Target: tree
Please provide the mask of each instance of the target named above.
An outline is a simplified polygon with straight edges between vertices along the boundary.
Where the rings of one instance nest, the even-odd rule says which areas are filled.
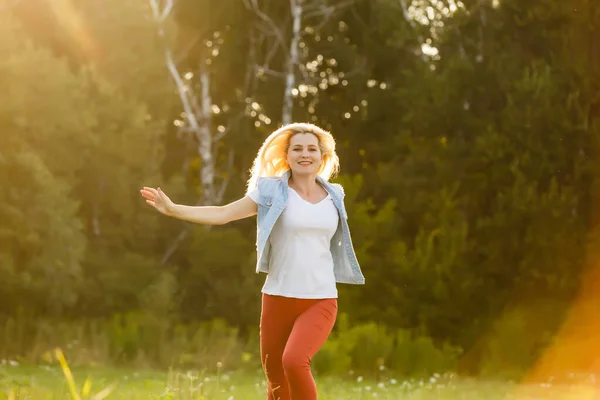
[[[272,10],[261,8],[256,0],[245,0],[244,4],[256,17],[256,33],[252,36],[257,47],[261,62],[252,66],[263,81],[268,76],[284,80],[281,120],[282,125],[291,123],[293,119],[294,97],[300,95],[305,98],[307,94],[314,94],[318,89],[317,83],[323,80],[323,75],[316,74],[318,68],[323,62],[322,54],[314,61],[308,59],[309,49],[306,42],[307,35],[318,35],[322,28],[331,23],[331,19],[345,7],[353,3],[353,0],[330,3],[322,0],[290,0],[289,7],[274,6]],[[281,72],[271,66],[277,54],[282,65]],[[285,28],[291,25],[291,31]],[[281,24],[274,22],[282,20]]]
[[[78,152],[90,139],[84,134],[71,141],[71,150],[64,145],[68,136],[90,123],[89,115],[84,110],[76,117],[70,111],[77,108],[82,86],[76,75],[72,74],[61,61],[54,58],[46,51],[35,48],[30,42],[18,39],[20,31],[15,21],[7,14],[0,14],[2,39],[0,45],[5,56],[0,63],[0,80],[10,101],[0,102],[0,121],[3,133],[0,139],[0,184],[7,188],[4,208],[0,211],[0,256],[4,279],[0,292],[3,299],[2,313],[13,313],[19,309],[28,313],[64,314],[77,302],[82,282],[81,262],[86,248],[86,238],[78,214],[78,205],[72,186],[74,173],[81,165],[83,158]],[[45,69],[38,69],[37,65],[44,65]]]

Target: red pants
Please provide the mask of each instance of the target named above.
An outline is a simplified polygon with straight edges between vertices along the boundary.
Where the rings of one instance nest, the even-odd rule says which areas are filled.
[[[333,327],[337,316],[337,299],[297,299],[263,294],[260,324],[260,343],[262,364],[267,378],[268,390],[267,400],[312,400],[317,399],[316,385],[312,375],[310,366],[312,358],[325,342]]]

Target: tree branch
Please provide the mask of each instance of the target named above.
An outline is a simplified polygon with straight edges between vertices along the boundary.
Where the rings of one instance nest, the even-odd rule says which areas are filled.
[[[416,27],[415,21],[409,17],[408,12],[408,8],[405,0],[399,0],[403,13],[405,19],[413,29],[414,28]]]
[[[350,71],[346,73],[344,73],[344,78],[348,78],[353,76],[363,71],[364,71],[365,68],[367,64],[366,58],[363,58],[360,64]]]
[[[164,20],[169,16],[174,6],[174,0],[166,0],[166,4],[161,15],[161,19]]]
[[[275,41],[271,47],[271,48],[267,54],[264,63],[265,66],[268,66],[275,55],[277,51],[278,45],[278,41]]]
[[[304,83],[311,81],[312,79],[308,74],[302,63],[299,63],[297,66],[299,71],[302,76],[302,79]]]
[[[230,149],[228,157],[228,165],[227,172],[226,176],[222,182],[217,193],[216,198],[217,204],[221,204],[227,187],[233,174],[234,164],[234,150]]]
[[[174,0],[166,0],[166,4],[162,10],[160,10],[159,0],[148,0],[149,3],[153,12],[153,16],[156,21],[160,24],[162,24],[170,14],[174,6]]]
[[[236,115],[230,119],[227,126],[223,132],[220,132],[213,137],[213,142],[217,142],[221,140],[226,134],[232,130],[234,124],[238,122],[244,115],[244,114],[243,110]]]
[[[326,1],[315,1],[309,2],[304,4],[304,8],[305,12],[310,12],[310,11],[322,9],[332,7],[326,5]]]
[[[323,18],[319,24],[315,28],[314,27],[315,31],[320,31],[329,21],[333,14],[333,13],[329,14],[321,14],[320,16],[324,17]],[[302,31],[301,36],[304,36],[308,33],[303,32]],[[307,18],[311,16],[306,16]]]
[[[285,41],[284,36],[281,31],[270,17],[260,10],[256,0],[243,0],[243,1],[247,8],[253,10],[256,14],[258,16],[269,26],[277,38],[281,47],[284,52],[287,52],[287,48],[285,46]]]
[[[193,107],[187,94],[186,86],[183,81],[172,58],[171,53],[169,49],[165,50],[165,55],[167,66],[175,82],[178,89],[178,93],[184,108],[185,118],[190,126],[194,130],[198,129],[199,125],[194,112]]]
[[[319,7],[311,7],[307,6],[305,10],[308,10],[305,15],[306,18],[319,17],[324,17],[329,18],[336,12],[347,6],[349,6],[355,3],[355,0],[348,0],[337,3],[334,5],[327,6],[323,5]]]
[[[187,225],[178,235],[175,239],[169,246],[163,255],[163,256],[160,263],[164,265],[170,258],[179,246],[182,241],[186,238],[189,232],[189,228]]]
[[[248,61],[249,61],[246,65],[246,73],[244,81],[244,91],[243,93],[244,99],[252,92],[255,90],[257,80],[255,67],[257,46],[255,33],[252,29],[250,32],[250,44],[248,50]]]
[[[190,43],[185,46],[184,50],[179,51],[179,54],[175,56],[176,60],[176,63],[179,64],[183,59],[189,55],[189,52],[193,47],[199,40],[201,36],[201,33],[198,33],[194,36],[195,37],[188,42]]]
[[[286,76],[284,73],[277,71],[272,70],[264,66],[256,65],[256,68],[260,69],[260,72],[264,73],[268,75],[280,78],[282,78]]]

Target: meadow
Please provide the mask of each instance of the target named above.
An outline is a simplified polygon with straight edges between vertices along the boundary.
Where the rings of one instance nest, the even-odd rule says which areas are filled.
[[[158,399],[187,400],[246,400],[265,399],[265,382],[262,372],[226,372],[209,375],[198,371],[160,371],[145,369],[92,367],[71,369],[66,363],[42,365],[20,365],[17,361],[3,360],[0,369],[0,399],[13,400],[29,399],[36,400],[82,399],[97,400],[103,399],[126,400]],[[436,374],[427,379],[397,379],[384,373],[377,381],[354,375],[349,370],[348,377],[317,376],[320,398],[324,400],[359,399],[448,400],[587,400],[596,400],[600,394],[593,376],[587,376],[587,382],[553,384],[549,382],[530,384],[520,384],[508,381],[461,379],[451,374],[442,375]]]

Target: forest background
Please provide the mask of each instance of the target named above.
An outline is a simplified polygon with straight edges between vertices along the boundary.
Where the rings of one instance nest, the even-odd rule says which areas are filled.
[[[243,196],[251,162],[264,138],[283,123],[306,120],[330,130],[337,140],[342,169],[336,180],[344,185],[353,238],[367,285],[340,285],[340,316],[333,336],[314,361],[317,372],[344,375],[350,370],[374,374],[387,368],[409,376],[454,371],[465,374],[532,377],[578,370],[597,370],[598,324],[594,309],[598,299],[598,164],[600,60],[600,6],[591,0],[336,0],[244,1],[1,0],[0,5],[0,185],[3,194],[0,221],[0,358],[40,362],[52,347],[63,347],[74,364],[142,365],[163,368],[173,366],[257,368],[259,293],[265,276],[255,274],[255,219],[208,228],[163,217],[147,206],[139,194],[141,186],[160,186],[176,203],[222,205]]]

